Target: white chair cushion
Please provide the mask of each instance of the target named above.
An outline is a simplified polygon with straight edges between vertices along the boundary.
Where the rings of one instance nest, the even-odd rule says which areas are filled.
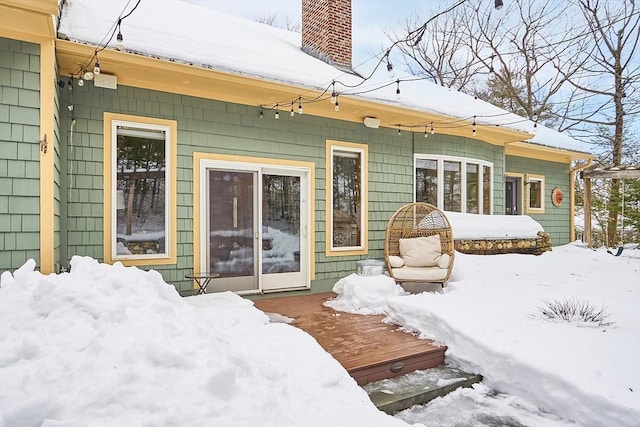
[[[406,267],[429,267],[436,266],[441,254],[441,243],[440,236],[436,234],[432,236],[406,239],[399,239],[399,248],[400,254]]]
[[[440,257],[437,262],[437,265],[439,268],[446,269],[448,268],[450,263],[451,257],[449,254],[445,253],[440,256]]]
[[[413,267],[405,267],[399,268],[392,268],[392,273],[395,280],[399,282],[427,282],[431,281],[436,282],[443,281],[449,270],[436,267],[419,268]]]
[[[391,256],[388,256],[390,266],[393,268],[399,268],[404,266],[404,260],[399,256],[389,255]]]

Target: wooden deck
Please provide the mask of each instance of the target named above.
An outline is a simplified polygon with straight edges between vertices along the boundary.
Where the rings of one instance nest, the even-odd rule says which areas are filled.
[[[361,385],[374,381],[390,378],[417,370],[438,366],[444,363],[446,346],[436,346],[431,341],[419,339],[414,335],[404,332],[395,326],[382,323],[383,315],[372,315],[368,316],[339,312],[324,306],[323,302],[336,296],[333,292],[300,296],[263,299],[254,301],[256,308],[268,313],[278,313],[294,319],[293,325],[305,331],[315,338],[321,346],[346,368],[350,375]]]

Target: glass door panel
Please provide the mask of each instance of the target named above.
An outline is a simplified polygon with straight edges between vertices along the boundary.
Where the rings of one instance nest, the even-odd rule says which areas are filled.
[[[520,179],[513,177],[507,177],[505,183],[505,215],[520,215],[520,210],[519,206],[520,204]]]
[[[264,169],[262,173],[262,254],[261,258],[262,268],[262,289],[266,291],[280,289],[308,287],[307,273],[308,268],[307,227],[308,207],[306,197],[306,177],[304,173],[290,170]]]
[[[217,170],[209,170],[208,175],[209,192],[208,245],[209,254],[208,258],[210,271],[220,273],[220,278],[215,280],[215,290],[247,291],[258,289],[257,260],[257,244],[256,224],[257,198],[254,193],[257,186],[257,172],[251,171]]]

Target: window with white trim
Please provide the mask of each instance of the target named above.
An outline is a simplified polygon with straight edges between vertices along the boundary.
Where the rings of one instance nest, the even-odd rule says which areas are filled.
[[[143,118],[138,122],[135,117],[106,113],[105,118],[105,191],[105,236],[105,258],[106,262],[127,261],[133,265],[175,263],[176,257],[174,246],[175,242],[175,122],[157,119]]]
[[[538,175],[532,175],[528,174],[526,182],[527,190],[526,189],[527,201],[527,210],[531,213],[543,213],[545,208],[544,203],[544,176]]]
[[[366,174],[367,150],[365,145],[329,142],[327,153],[327,189],[329,193],[328,201],[327,242],[327,253],[337,252],[341,254],[346,252],[353,253],[365,253],[367,249],[367,227]]]
[[[484,214],[492,214],[493,163],[480,160],[460,157],[416,154],[414,158],[414,196],[416,202],[424,202],[432,204],[445,211]]]

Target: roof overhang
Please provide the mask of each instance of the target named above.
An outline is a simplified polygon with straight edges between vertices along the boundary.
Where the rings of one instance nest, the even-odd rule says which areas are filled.
[[[576,160],[585,160],[594,159],[594,155],[587,153],[560,149],[552,147],[525,142],[520,142],[508,143],[505,148],[505,154],[513,156],[532,158],[549,161],[563,163],[570,163]]]
[[[116,75],[119,84],[254,106],[265,105],[272,105],[284,99],[295,99],[304,93],[307,98],[321,95],[322,91],[255,77],[229,73],[193,65],[108,49],[99,52],[100,67],[103,73]],[[374,117],[380,120],[380,126],[397,129],[399,123],[422,123],[450,121],[452,117],[419,111],[356,97],[345,96],[340,96],[340,110],[336,112],[329,102],[308,103],[303,106],[305,114],[340,120],[363,123],[365,117]],[[89,69],[95,46],[64,40],[57,40],[56,49],[60,75],[78,75],[83,67]],[[486,125],[477,125],[477,139],[499,146],[533,137],[531,134],[502,127]],[[467,126],[436,130],[440,133],[471,138],[471,123]],[[292,107],[288,104],[281,107],[286,112]],[[419,131],[417,126],[413,131]]]
[[[58,0],[4,0],[0,5],[0,36],[38,43],[44,40],[50,40],[55,37],[55,18],[58,14]]]

